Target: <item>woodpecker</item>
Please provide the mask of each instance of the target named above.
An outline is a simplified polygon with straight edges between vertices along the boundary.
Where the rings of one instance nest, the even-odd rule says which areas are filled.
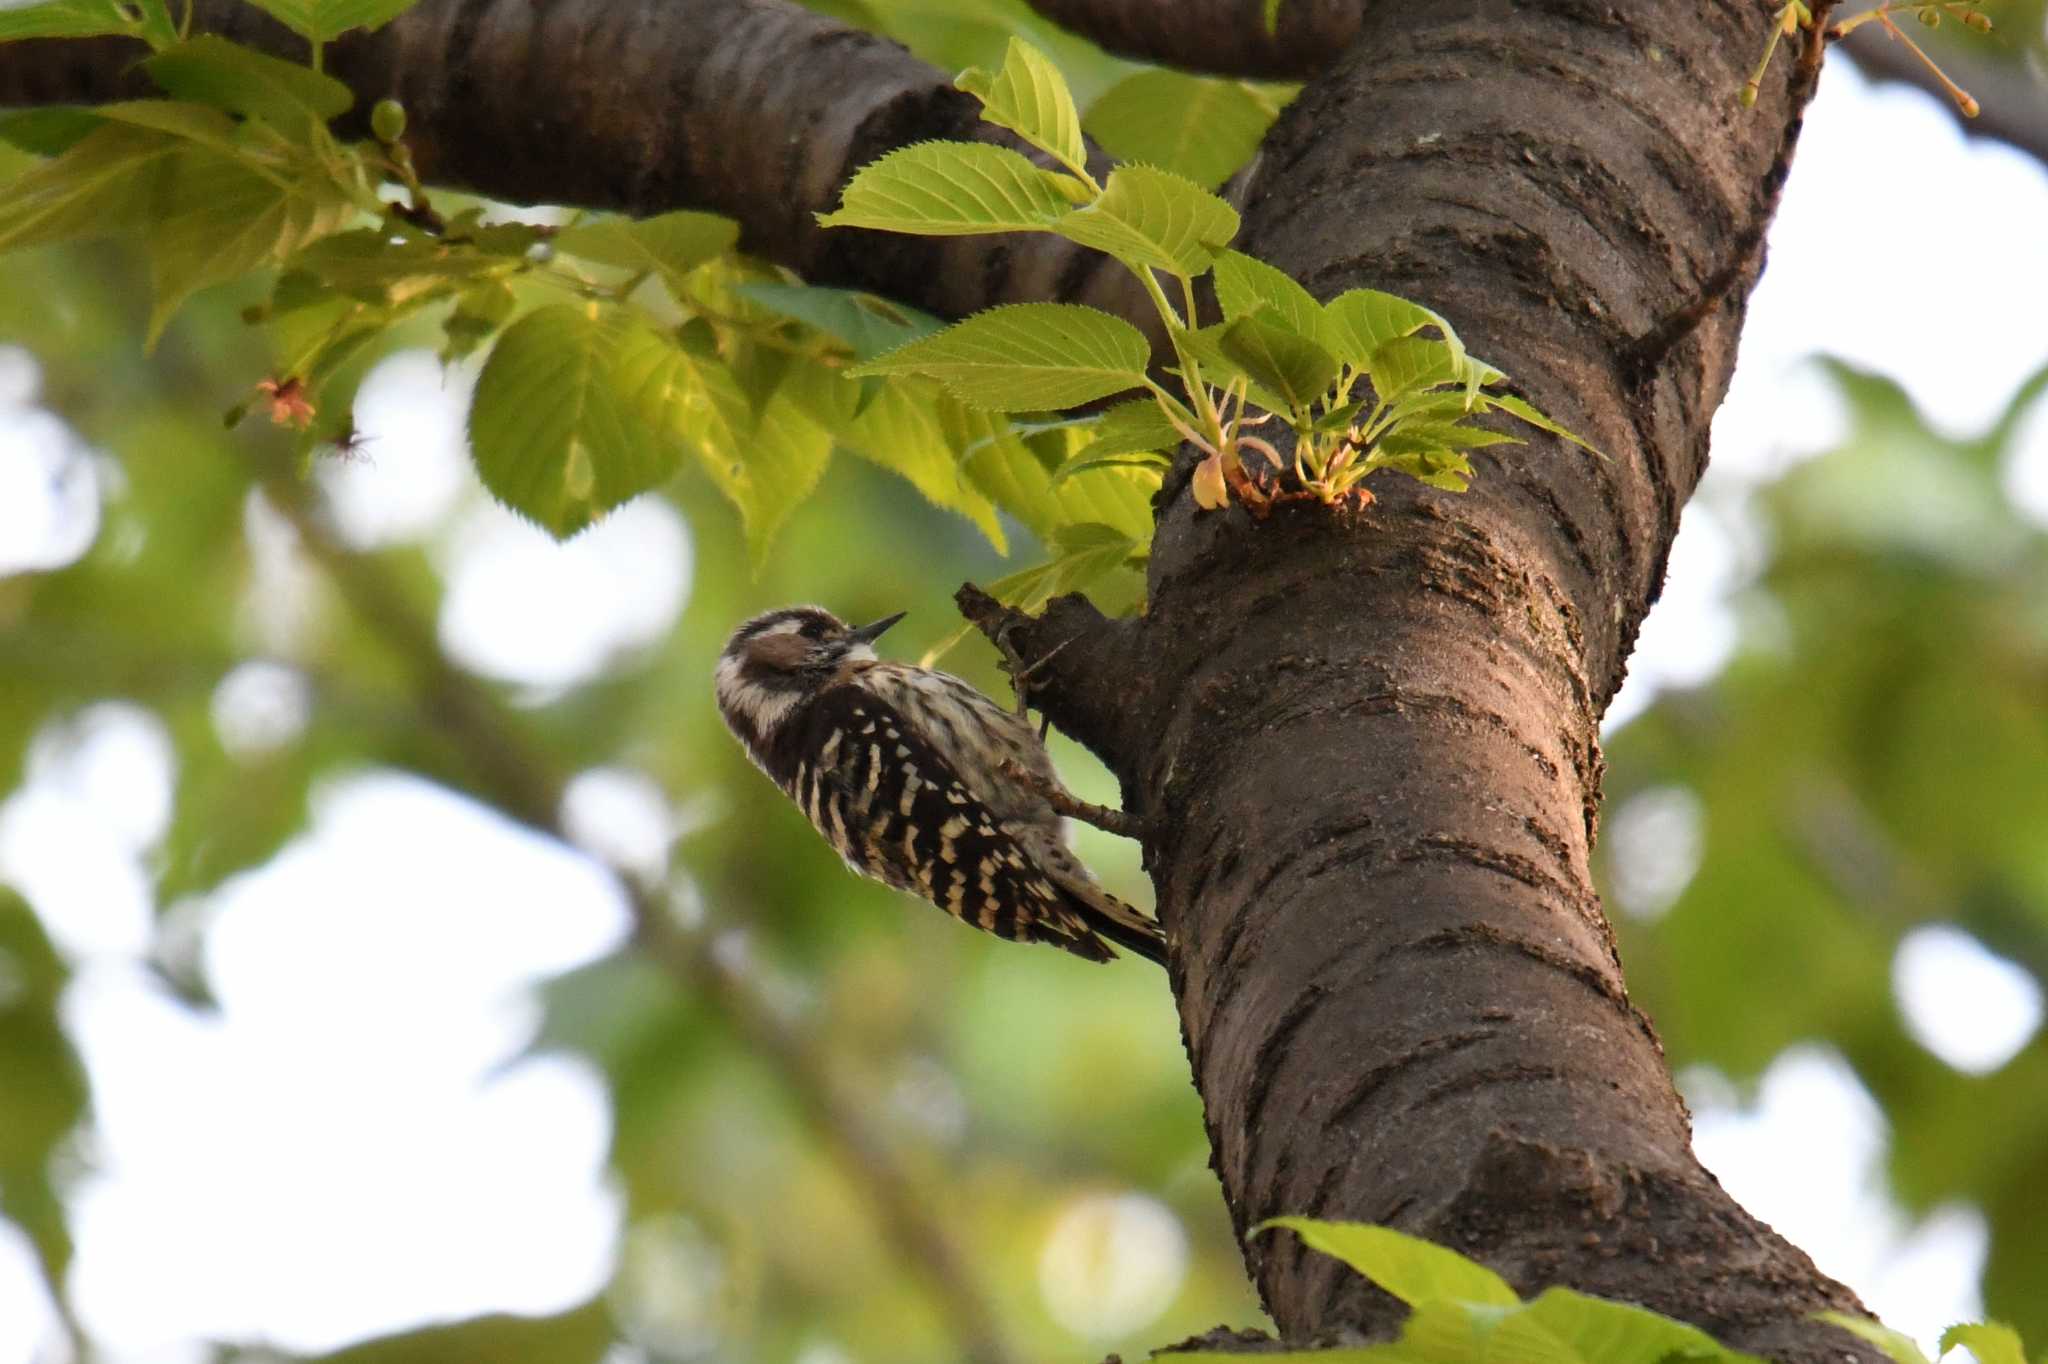
[[[878,659],[872,645],[903,613],[855,629],[816,606],[794,606],[756,616],[733,632],[716,667],[716,696],[723,717],[752,760],[793,800],[854,871],[921,896],[955,917],[1004,939],[1050,943],[1092,961],[1112,960],[1111,942],[1164,964],[1164,938],[1156,922],[1103,890],[1069,849],[1054,793],[1066,801],[1047,752],[1027,720],[956,677],[935,670]]]

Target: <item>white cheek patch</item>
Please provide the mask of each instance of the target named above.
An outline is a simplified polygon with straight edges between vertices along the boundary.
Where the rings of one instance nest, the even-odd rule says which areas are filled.
[[[722,709],[748,721],[757,737],[766,735],[800,702],[802,696],[795,691],[773,690],[746,682],[742,676],[742,661],[735,657],[727,656],[720,659],[715,672],[716,695]]]

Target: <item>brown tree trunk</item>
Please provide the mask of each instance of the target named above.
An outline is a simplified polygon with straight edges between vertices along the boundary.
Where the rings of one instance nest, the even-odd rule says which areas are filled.
[[[1039,696],[1054,719],[1104,756],[1156,830],[1145,851],[1173,946],[1171,976],[1219,1175],[1238,1229],[1286,1212],[1381,1222],[1461,1248],[1529,1291],[1557,1282],[1651,1306],[1754,1352],[1815,1363],[1879,1356],[1806,1315],[1857,1301],[1728,1197],[1691,1156],[1689,1122],[1650,1024],[1632,1005],[1588,869],[1601,765],[1595,728],[1662,577],[1677,518],[1706,464],[1708,422],[1728,383],[1753,263],[1743,245],[1769,211],[1791,109],[1783,59],[1753,115],[1734,102],[1764,37],[1768,7],[1753,0],[1409,0],[1368,7],[1344,57],[1311,84],[1270,136],[1248,191],[1244,244],[1324,296],[1365,284],[1426,300],[1545,409],[1606,452],[1597,460],[1551,442],[1484,452],[1474,490],[1460,497],[1390,480],[1365,510],[1196,513],[1180,476],[1161,499],[1147,615],[1111,623],[1070,599],[1023,628],[1027,654],[1060,642]],[[985,239],[894,241],[872,252],[822,244],[807,223],[857,163],[896,143],[963,132],[961,106],[936,73],[773,0],[431,0],[380,36],[339,50],[334,67],[367,99],[400,92],[441,176],[500,194],[631,208],[711,207],[741,217],[750,247],[826,278],[887,290],[954,313],[1003,297],[1114,297],[1093,261]],[[1246,1247],[1259,1290],[1287,1338],[1395,1331],[1400,1309],[1333,1261],[1271,1234]],[[105,99],[119,66],[107,56],[38,71],[26,46],[0,50],[0,98]],[[1631,343],[1699,299],[1718,275],[1736,286],[1647,376],[1630,363]],[[202,20],[233,17],[220,0],[200,0]]]

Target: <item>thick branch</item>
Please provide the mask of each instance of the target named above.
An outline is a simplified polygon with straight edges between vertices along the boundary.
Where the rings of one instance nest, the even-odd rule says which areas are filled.
[[[1133,623],[1105,618],[1082,594],[1072,594],[1052,600],[1037,618],[1005,606],[971,583],[962,585],[954,597],[963,617],[1001,648],[1005,642],[1031,669],[1024,684],[1026,700],[1057,727],[1095,753],[1120,778],[1135,767],[1140,751],[1133,746],[1128,718],[1148,682],[1139,657],[1133,651],[1136,631]],[[1142,816],[1126,799],[1125,811]]]
[[[1030,0],[1037,12],[1123,56],[1218,75],[1287,80],[1310,80],[1328,69],[1357,35],[1372,0],[1285,0],[1275,35],[1265,32],[1261,0]],[[1984,39],[1968,32],[1950,42],[1936,40],[1944,69],[1981,102],[1983,112],[1977,119],[1956,118],[1966,134],[2002,140],[2043,161],[2048,161],[2048,104],[2042,78],[2022,60],[1996,59],[1984,52]],[[1955,106],[1934,76],[1902,46],[1869,33],[1846,45],[1846,52],[1868,75],[1921,88],[1955,114]],[[1761,4],[1754,15],[1752,46],[1760,50],[1768,14]]]
[[[635,926],[636,943],[687,991],[711,999],[751,1053],[765,1059],[793,1095],[818,1138],[872,1205],[887,1239],[935,1297],[965,1357],[975,1364],[1010,1364],[1013,1358],[997,1330],[995,1312],[982,1295],[946,1228],[933,1214],[934,1200],[905,1171],[859,1100],[845,1090],[816,1050],[761,1000],[746,979],[719,958],[706,934],[684,929],[664,907],[660,890],[619,871]],[[272,479],[264,484],[271,500],[299,532],[302,545],[329,575],[345,601],[411,670],[425,716],[472,768],[476,791],[504,812],[543,834],[568,843],[559,815],[563,779],[496,697],[447,658],[430,626],[376,562],[339,545],[313,512],[303,482]]]
[[[377,98],[396,97],[408,107],[409,140],[424,177],[508,201],[560,203],[646,215],[684,207],[726,214],[743,224],[742,247],[818,281],[868,289],[953,317],[1006,301],[1055,298],[1092,303],[1137,320],[1151,315],[1136,284],[1106,257],[1051,236],[920,238],[816,227],[812,214],[835,208],[840,189],[858,167],[896,146],[922,139],[992,137],[970,98],[893,42],[834,23],[785,0],[427,0],[376,34],[347,38],[330,49],[326,68],[357,92],[359,119]],[[0,45],[0,106],[98,102],[152,92],[131,67],[142,49],[126,39]],[[244,0],[194,0],[195,27],[297,59],[305,45]]]
[[[1311,78],[1327,68],[1358,31],[1361,13],[1368,0],[1284,0],[1274,33],[1266,32],[1262,0],[1028,0],[1037,12],[1119,55],[1194,71],[1258,78],[1296,80]]]
[[[1139,646],[1149,680],[1123,738],[1144,754],[1133,804],[1153,820],[1147,858],[1175,952],[1172,975],[1218,1172],[1239,1229],[1284,1212],[1382,1222],[1466,1250],[1530,1293],[1552,1282],[1641,1303],[1701,1325],[1737,1347],[1801,1362],[1879,1357],[1806,1317],[1817,1308],[1857,1310],[1854,1296],[1728,1198],[1691,1155],[1689,1123],[1651,1026],[1632,1004],[1588,868],[1601,770],[1596,725],[1661,577],[1679,514],[1705,466],[1707,427],[1729,379],[1753,262],[1647,383],[1631,384],[1628,343],[1700,296],[1769,207],[1785,122],[1729,115],[1754,53],[1755,6],[1654,0],[1628,6],[1414,0],[1368,8],[1352,50],[1282,115],[1246,209],[1246,245],[1324,297],[1360,285],[1428,301],[1544,408],[1606,452],[1597,460],[1549,444],[1484,450],[1472,492],[1458,497],[1391,480],[1370,509],[1344,517],[1293,504],[1256,523],[1239,511],[1203,513],[1178,494],[1161,509]],[[1284,1236],[1259,1236],[1246,1251],[1269,1310],[1290,1341],[1345,1327],[1389,1335],[1399,1309],[1341,1267]],[[1784,109],[1793,75],[1782,62],[1763,91],[1767,109]]]

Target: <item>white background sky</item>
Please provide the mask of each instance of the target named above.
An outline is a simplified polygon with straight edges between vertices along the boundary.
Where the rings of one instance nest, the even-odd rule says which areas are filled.
[[[412,778],[370,773],[324,791],[310,830],[270,864],[173,913],[201,939],[221,1013],[200,1020],[167,1000],[140,964],[153,916],[144,859],[167,825],[174,770],[167,738],[147,712],[110,700],[52,729],[36,749],[29,784],[0,803],[0,876],[27,892],[79,974],[64,1003],[92,1075],[98,1123],[75,1204],[79,1251],[70,1291],[87,1326],[120,1364],[191,1361],[206,1336],[321,1351],[373,1333],[491,1310],[542,1312],[573,1305],[607,1282],[616,1250],[619,1206],[602,1178],[607,1119],[600,1080],[571,1060],[514,1060],[536,1017],[531,983],[617,946],[626,929],[619,895],[595,864]],[[1875,92],[1837,61],[1814,108],[1753,309],[1734,391],[1717,422],[1713,471],[1691,511],[1613,723],[1638,712],[1655,687],[1710,677],[1734,643],[1727,599],[1758,561],[1742,502],[1750,489],[1841,432],[1840,406],[1800,360],[1823,351],[1894,376],[1944,429],[1980,431],[2048,355],[2048,175],[2015,152],[1963,143],[1946,114],[1912,91]],[[460,396],[420,356],[390,363],[362,396],[370,460],[327,470],[346,533],[360,544],[427,534],[449,579],[443,640],[474,667],[546,695],[672,627],[690,586],[688,529],[668,505],[646,498],[562,548],[477,497],[460,451]],[[1911,1225],[1883,1193],[1883,1116],[1837,1056],[1816,1046],[1781,1057],[1747,1106],[1714,1074],[1687,1075],[1702,1156],[1739,1198],[1859,1290],[1875,1311],[1924,1339],[1974,1311],[1984,1223],[1964,1206]],[[1050,1233],[1040,1282],[1050,1308],[1081,1335],[1142,1328],[1179,1286],[1183,1241],[1164,1206],[1134,1195],[1076,1204]],[[75,558],[95,521],[93,486],[118,480],[33,403],[34,366],[0,348],[0,572]],[[2032,981],[1949,929],[1928,929],[1901,950],[1898,995],[1918,1036],[1953,1065],[1993,1068],[2032,1036],[2042,1010]],[[287,741],[304,721],[306,687],[289,665],[258,660],[230,675],[215,701],[224,740],[247,748]],[[253,505],[249,528],[270,566],[246,607],[255,658],[288,658],[306,607],[288,530]],[[62,1359],[23,1242],[0,1225],[0,1364]],[[1682,886],[1687,813],[1682,800],[1616,814],[1613,837],[1636,844],[1645,913]],[[632,857],[650,856],[677,820],[644,784],[616,773],[581,788]],[[2015,481],[2048,519],[2048,414],[2041,415]],[[659,1255],[683,1304],[703,1254]],[[1116,1272],[1076,1281],[1068,1242],[1107,1255]],[[377,441],[407,453],[379,462]]]

